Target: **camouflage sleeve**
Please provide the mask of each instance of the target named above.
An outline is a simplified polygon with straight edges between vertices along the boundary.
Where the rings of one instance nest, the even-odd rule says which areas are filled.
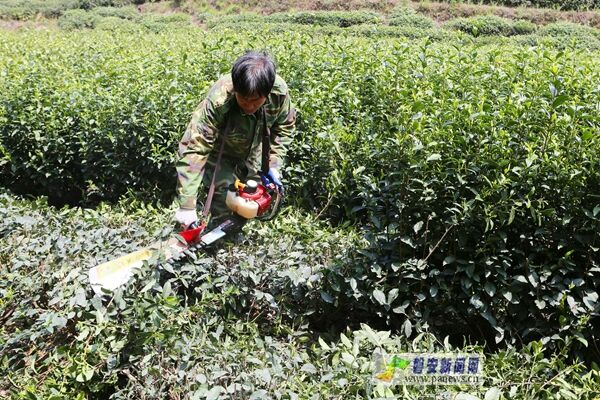
[[[291,142],[296,120],[296,111],[292,105],[289,93],[286,93],[279,113],[271,129],[271,140],[269,166],[271,168],[275,168],[279,170],[283,167],[288,149]]]
[[[177,176],[176,201],[180,208],[189,209],[196,209],[197,194],[202,180],[202,173],[210,152],[217,137],[219,127],[223,124],[224,115],[219,108],[214,105],[209,99],[205,99],[200,104],[193,114],[190,122],[187,127],[183,137],[179,144],[178,153],[178,160],[176,164]]]

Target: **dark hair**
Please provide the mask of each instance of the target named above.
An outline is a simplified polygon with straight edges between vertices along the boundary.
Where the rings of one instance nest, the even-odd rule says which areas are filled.
[[[268,96],[274,84],[276,75],[276,68],[273,59],[265,52],[248,51],[236,60],[232,68],[231,72],[234,90],[242,96],[247,97],[258,94],[263,97]]]

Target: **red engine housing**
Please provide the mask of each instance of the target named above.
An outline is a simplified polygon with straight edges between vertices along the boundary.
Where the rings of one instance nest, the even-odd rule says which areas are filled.
[[[254,201],[259,205],[257,216],[259,216],[265,213],[269,209],[272,200],[272,196],[268,193],[266,188],[260,184],[256,186],[256,190],[252,193],[247,193],[244,189],[246,188],[239,187],[238,192],[239,196],[247,200]]]

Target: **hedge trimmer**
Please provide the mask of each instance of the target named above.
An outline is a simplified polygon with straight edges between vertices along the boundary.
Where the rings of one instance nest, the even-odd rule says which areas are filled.
[[[142,249],[96,266],[89,270],[89,279],[95,293],[102,295],[107,291],[111,291],[128,282],[136,269],[140,268],[151,258],[156,256],[170,264],[188,255],[193,251],[201,249],[215,242],[229,234],[239,232],[248,220],[256,218],[263,220],[271,219],[277,213],[282,197],[276,186],[267,176],[261,175],[263,185],[253,180],[249,180],[244,184],[238,180],[228,188],[226,203],[229,209],[233,211],[232,215],[210,231],[204,233],[207,223],[206,217],[203,222],[193,224],[175,236],[165,241],[158,242]],[[210,201],[206,200],[205,211],[210,205]],[[209,199],[213,196],[209,189]]]
[[[91,268],[89,272],[89,277],[93,290],[98,294],[102,294],[104,289],[110,291],[124,284],[131,278],[135,269],[140,267],[153,256],[164,257],[165,262],[170,263],[183,257],[191,251],[210,245],[230,233],[238,232],[248,220],[254,218],[269,219],[273,217],[278,210],[282,196],[282,189],[276,178],[271,175],[269,169],[270,141],[270,132],[267,122],[266,112],[263,106],[262,114],[263,128],[262,137],[261,184],[253,180],[249,180],[244,184],[238,180],[228,188],[226,204],[233,212],[232,216],[207,233],[204,233],[209,217],[210,208],[215,188],[215,180],[217,176],[226,140],[222,139],[203,212],[201,224],[193,224],[182,231],[177,236],[166,241],[156,243],[145,248]],[[231,129],[231,119],[229,119],[223,135],[226,136]]]

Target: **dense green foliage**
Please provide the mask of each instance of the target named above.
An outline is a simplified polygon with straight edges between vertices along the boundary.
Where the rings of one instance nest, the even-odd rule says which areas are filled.
[[[331,23],[313,25],[279,22],[274,22],[282,19],[280,15],[275,18],[266,17],[250,13],[236,15],[214,16],[208,19],[206,23],[207,27],[216,31],[225,30],[248,32],[259,31],[271,34],[279,32],[286,33],[290,31],[313,35],[340,36],[355,36],[373,38],[428,38],[433,41],[448,40],[455,40],[461,35],[447,30],[437,29],[431,20],[425,17],[406,13],[405,17],[398,17],[399,13],[393,18],[388,21],[388,25],[383,24],[379,17],[373,20],[377,23],[363,23],[342,27],[333,19],[326,21]],[[284,14],[289,17],[292,14]],[[291,21],[294,18],[286,18]]]
[[[359,225],[368,241],[347,263],[327,274],[325,286],[337,308],[354,310],[358,319],[378,315],[394,327],[425,319],[441,331],[516,342],[521,338],[552,340],[557,330],[593,341],[599,277],[598,255],[599,117],[597,112],[599,60],[595,53],[521,48],[513,45],[493,46],[412,43],[394,40],[373,42],[346,36],[324,44],[319,36],[296,32],[235,32],[225,29],[212,34],[191,30],[155,36],[128,35],[114,41],[114,33],[91,32],[84,36],[52,32],[3,34],[1,67],[4,76],[1,100],[2,184],[29,193],[63,195],[55,200],[115,199],[129,189],[168,200],[172,198],[175,145],[203,92],[244,49],[268,40],[300,111],[299,130],[286,174],[294,205],[317,210],[336,224],[350,222]],[[475,320],[482,327],[480,333],[469,330]],[[454,315],[451,327],[439,315]]]
[[[517,39],[518,42],[527,45],[539,46],[540,45],[552,47],[563,50],[575,47],[578,48],[583,48],[596,50],[600,50],[600,30],[593,28],[571,23],[559,22],[561,23],[552,23],[540,28],[535,35],[525,35]]]
[[[473,0],[472,3],[483,4],[504,5],[514,7],[540,7],[564,10],[583,10],[596,9],[600,8],[600,0],[477,0]],[[456,0],[449,0],[449,2],[453,2]]]
[[[546,35],[560,38],[564,40],[579,39],[588,40],[593,39],[600,40],[600,30],[572,23],[564,22],[549,24],[540,29],[540,33]]]
[[[307,161],[298,156],[299,169],[293,178],[302,177],[303,199],[316,198],[320,190],[309,191],[312,180],[328,182],[329,193],[317,207],[331,203],[329,211],[341,220],[372,221],[364,229],[371,244],[358,252],[355,262],[339,271],[339,280],[331,282],[334,300],[344,304],[343,293],[356,310],[376,311],[383,317],[403,322],[392,314],[436,321],[447,331],[457,329],[461,334],[487,322],[499,341],[508,336],[515,340],[542,337],[547,341],[556,339],[555,332],[567,332],[597,341],[597,320],[589,320],[598,303],[599,186],[598,89],[593,83],[599,76],[598,58],[586,53],[551,53],[544,49],[526,52],[508,47],[449,51],[443,47],[421,48],[421,57],[385,59],[385,50],[378,48],[379,59],[363,49],[345,52],[347,62],[364,72],[345,77],[343,61],[338,67],[320,67],[333,81],[323,94],[340,86],[344,92],[336,97],[343,105],[307,102],[314,114],[304,108],[307,128],[302,144],[312,143],[306,151]],[[338,118],[323,121],[316,110],[335,108]],[[406,55],[417,53],[412,49],[406,48]],[[379,289],[372,287],[375,282],[383,283]],[[393,85],[400,80],[408,84]]]
[[[207,28],[212,28],[218,25],[232,25],[250,23],[262,23],[266,22],[264,16],[254,13],[243,13],[239,14],[223,15],[218,15],[207,18],[206,23]]]
[[[388,24],[393,26],[397,25],[404,26],[408,26],[418,28],[427,29],[431,29],[435,27],[435,24],[433,20],[423,15],[417,13],[413,8],[405,7],[398,7],[391,12],[388,19]]]
[[[131,4],[139,4],[145,2],[142,0],[0,0],[0,18],[5,19],[27,20],[41,15],[47,18],[57,18],[63,15],[67,10],[78,9],[84,9],[88,10],[98,7],[106,7],[110,6],[119,7]]]
[[[165,15],[155,14],[141,14],[131,7],[99,7],[88,11],[80,9],[66,10],[62,16],[58,18],[58,26],[62,29],[66,30],[87,29],[98,29],[110,31],[119,30],[121,33],[137,31],[139,33],[149,32],[156,33],[164,31],[172,31],[182,27],[191,27],[191,16],[183,13],[173,13]]]
[[[0,18],[21,20],[30,19],[40,14],[48,18],[56,18],[63,14],[66,10],[77,8],[79,8],[79,0],[4,0],[0,2]]]
[[[375,12],[367,11],[343,11],[333,12],[319,11],[309,12],[300,12],[276,13],[266,16],[251,13],[244,13],[229,15],[216,15],[208,19],[207,23],[207,27],[211,28],[215,26],[224,24],[231,25],[250,22],[255,23],[286,23],[317,26],[331,25],[343,28],[356,25],[382,23],[381,16]]]
[[[381,16],[375,12],[367,11],[349,11],[345,12],[341,11],[337,12],[333,11],[314,11],[312,12],[280,13],[270,14],[265,20],[272,22],[297,23],[307,25],[335,25],[341,27],[347,27],[362,24],[371,24],[381,22]]]
[[[305,26],[301,25],[291,26],[285,23],[275,23],[253,22],[225,22],[216,24],[212,29],[216,32],[224,31],[229,32],[247,32],[251,34],[258,31],[270,34],[287,34],[292,30],[297,33],[300,33],[312,36],[317,35],[321,36],[346,37],[387,38],[401,38],[422,39],[427,38],[431,41],[456,40],[465,35],[459,32],[441,29],[426,29],[403,26],[390,26],[378,24],[364,24],[343,28],[331,25],[319,26]]]
[[[375,334],[367,326],[341,337],[339,331],[365,322],[401,333],[400,344],[424,329],[461,346],[465,336],[511,350],[494,354],[488,372],[509,398],[594,398],[599,376],[565,360],[567,355],[588,361],[598,358],[600,270],[600,62],[598,30],[571,24],[550,24],[533,34],[501,38],[487,36],[532,33],[532,25],[492,18],[460,20],[455,31],[433,28],[424,19],[399,9],[385,26],[374,13],[370,24],[342,13],[275,14],[269,21],[255,14],[208,19],[209,32],[190,27],[189,15],[139,16],[132,7],[65,11],[59,22],[63,30],[0,33],[0,185],[22,193],[51,196],[51,202],[94,205],[100,200],[115,201],[128,192],[167,205],[173,197],[175,149],[192,112],[210,86],[246,48],[266,47],[273,53],[299,111],[298,130],[284,175],[291,206],[277,222],[247,227],[248,243],[231,244],[171,269],[153,260],[136,282],[104,303],[87,289],[86,268],[163,235],[173,211],[136,204],[95,211],[49,209],[42,201],[27,204],[4,195],[0,201],[0,372],[13,380],[0,385],[0,392],[66,397],[163,398],[193,392],[199,397],[234,392],[243,396],[304,398],[316,392],[332,399],[371,395],[366,379]],[[539,373],[526,378],[513,371],[521,362]],[[329,336],[333,347],[318,341],[316,335]]]
[[[343,261],[362,240],[355,230],[329,227],[310,216],[287,208],[278,220],[264,224],[252,223],[245,228],[246,241],[224,245],[168,268],[153,260],[140,271],[134,282],[102,300],[90,291],[86,274],[88,267],[162,237],[172,211],[131,203],[91,210],[49,208],[42,199],[29,203],[2,193],[0,203],[0,396],[18,399],[74,399],[207,398],[298,399],[311,398],[346,399],[387,398],[422,399],[440,391],[439,387],[386,389],[372,385],[373,351],[379,347],[390,353],[416,351],[482,351],[482,347],[453,347],[425,332],[408,338],[404,332],[391,336],[389,331],[375,331],[366,325],[337,332],[331,323],[332,310],[323,292],[324,272]],[[486,355],[485,373],[488,379],[484,388],[448,387],[449,393],[466,392],[495,400],[494,392],[508,399],[537,400],[564,398],[592,399],[600,382],[600,372],[567,360],[568,337],[558,353],[544,354],[542,343],[534,342],[517,351],[513,349]]]
[[[68,30],[90,28],[90,29],[95,28],[97,20],[94,14],[81,9],[73,9],[65,11],[63,15],[59,18],[58,22],[58,26],[63,29]]]
[[[366,24],[364,25],[359,25],[344,29],[342,32],[336,33],[339,35],[348,35],[373,38],[399,38],[422,39],[427,38],[432,42],[447,40],[455,40],[460,39],[461,35],[450,32],[440,29],[434,28],[430,29],[424,28],[416,28],[404,25],[390,26],[374,25]]]
[[[98,7],[93,9],[93,13],[101,17],[115,17],[123,19],[132,20],[139,19],[140,15],[136,9],[132,6],[126,6],[122,7]]]
[[[304,19],[305,13],[288,13],[265,16],[253,13],[244,13],[229,15],[214,15],[207,18],[206,25],[209,29],[220,29],[227,28],[235,30],[276,31],[284,32],[291,30],[315,34],[336,35],[349,35],[371,37],[397,37],[420,38],[428,37],[434,40],[452,40],[458,37],[448,34],[449,30],[469,34],[476,37],[525,35],[525,37],[517,38],[516,42],[535,46],[540,45],[557,48],[578,47],[597,49],[600,30],[583,25],[565,22],[553,23],[539,29],[537,25],[527,20],[521,19],[513,20],[492,15],[478,16],[452,19],[443,25],[446,29],[439,29],[432,19],[417,13],[413,8],[398,7],[391,11],[385,20],[374,14],[371,23],[364,22],[345,27],[339,21],[341,15],[349,21],[354,12],[337,12],[336,18]],[[302,20],[308,29],[288,24],[299,24]]]
[[[336,224],[357,223],[367,240],[346,262],[326,273],[324,286],[335,307],[353,311],[357,321],[379,316],[392,326],[407,328],[418,320],[429,321],[437,331],[512,342],[537,338],[556,342],[555,332],[581,337],[581,345],[596,340],[592,315],[598,304],[599,193],[598,85],[600,61],[596,53],[523,48],[509,44],[483,47],[464,41],[461,46],[392,40],[371,41],[342,35],[329,43],[306,32],[258,32],[223,29],[213,33],[188,30],[155,36],[122,34],[115,42],[113,33],[66,34],[57,32],[3,34],[0,124],[2,184],[23,192],[55,195],[58,202],[116,198],[129,190],[170,201],[174,189],[173,166],[176,145],[191,113],[207,88],[244,49],[268,41],[300,111],[299,130],[286,175],[294,205],[316,210]],[[452,324],[443,320],[442,315],[453,315]],[[480,331],[469,329],[476,322]]]
[[[459,18],[452,20],[445,24],[445,27],[468,33],[474,36],[485,35],[493,35],[508,36],[533,33],[537,28],[535,24],[527,21],[512,21],[508,19],[490,15],[488,16],[481,16],[466,18]]]

